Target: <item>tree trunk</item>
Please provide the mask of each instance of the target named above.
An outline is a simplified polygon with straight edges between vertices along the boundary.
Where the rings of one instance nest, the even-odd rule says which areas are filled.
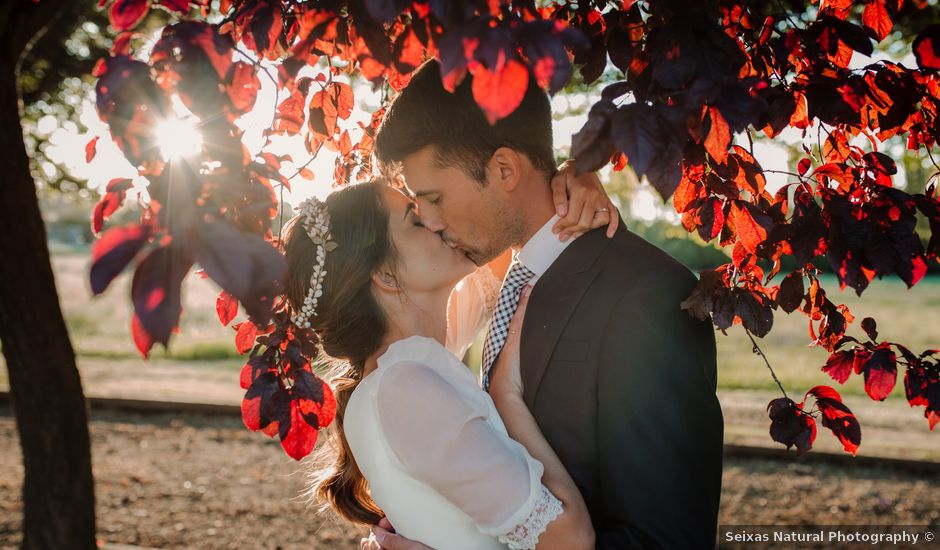
[[[42,220],[22,134],[17,86],[17,64],[25,49],[47,26],[80,3],[69,0],[43,0],[39,3],[15,0],[0,8],[0,175],[0,307],[0,336],[9,374],[11,395],[23,456],[24,469],[22,549],[95,548],[95,505],[86,404],[73,350],[59,303]]]

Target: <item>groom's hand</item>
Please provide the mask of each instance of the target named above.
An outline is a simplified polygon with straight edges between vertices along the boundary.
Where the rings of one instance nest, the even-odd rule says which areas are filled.
[[[597,175],[593,172],[575,176],[574,161],[570,159],[562,164],[551,182],[552,193],[557,215],[561,218],[552,228],[563,242],[572,237],[577,238],[586,231],[607,225],[607,236],[612,238],[619,224],[619,217],[617,209],[610,200]]]
[[[360,546],[361,550],[433,550],[433,549],[419,542],[413,541],[395,533],[391,524],[387,518],[382,518],[378,524],[373,526],[369,538],[365,538],[360,541]]]

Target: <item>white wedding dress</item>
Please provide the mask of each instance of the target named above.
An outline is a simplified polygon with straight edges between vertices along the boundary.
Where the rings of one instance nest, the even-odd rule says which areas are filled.
[[[359,468],[369,483],[372,496],[400,535],[440,550],[515,548],[533,548],[539,536],[562,511],[561,503],[541,482],[544,466],[508,435],[489,395],[482,390],[475,375],[459,360],[491,313],[501,284],[485,266],[462,280],[449,300],[447,348],[434,339],[415,335],[393,343],[378,360],[378,368],[361,381],[349,399],[344,418],[345,435]]]

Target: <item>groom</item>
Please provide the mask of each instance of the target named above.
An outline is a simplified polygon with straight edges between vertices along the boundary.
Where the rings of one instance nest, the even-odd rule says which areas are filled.
[[[716,351],[712,323],[694,319],[679,307],[696,284],[696,277],[676,260],[622,226],[610,240],[601,227],[562,243],[551,231],[557,217],[549,182],[555,168],[549,99],[532,80],[520,107],[491,127],[473,99],[469,74],[452,94],[443,88],[439,63],[431,61],[422,66],[391,105],[376,136],[376,156],[385,167],[399,172],[417,204],[421,222],[480,266],[511,247],[520,266],[508,275],[500,295],[517,293],[522,284],[533,284],[521,337],[520,356],[524,398],[547,439],[578,486],[591,513],[598,548],[715,548],[722,470],[723,417],[716,395]],[[506,299],[511,305],[498,310],[484,342],[484,388],[489,382],[488,370],[502,344],[516,301]]]

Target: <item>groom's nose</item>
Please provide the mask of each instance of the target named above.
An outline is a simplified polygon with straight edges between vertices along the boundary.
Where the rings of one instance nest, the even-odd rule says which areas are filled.
[[[422,224],[431,231],[439,234],[444,231],[447,227],[443,222],[443,220],[438,216],[431,214],[422,213],[420,216]]]

